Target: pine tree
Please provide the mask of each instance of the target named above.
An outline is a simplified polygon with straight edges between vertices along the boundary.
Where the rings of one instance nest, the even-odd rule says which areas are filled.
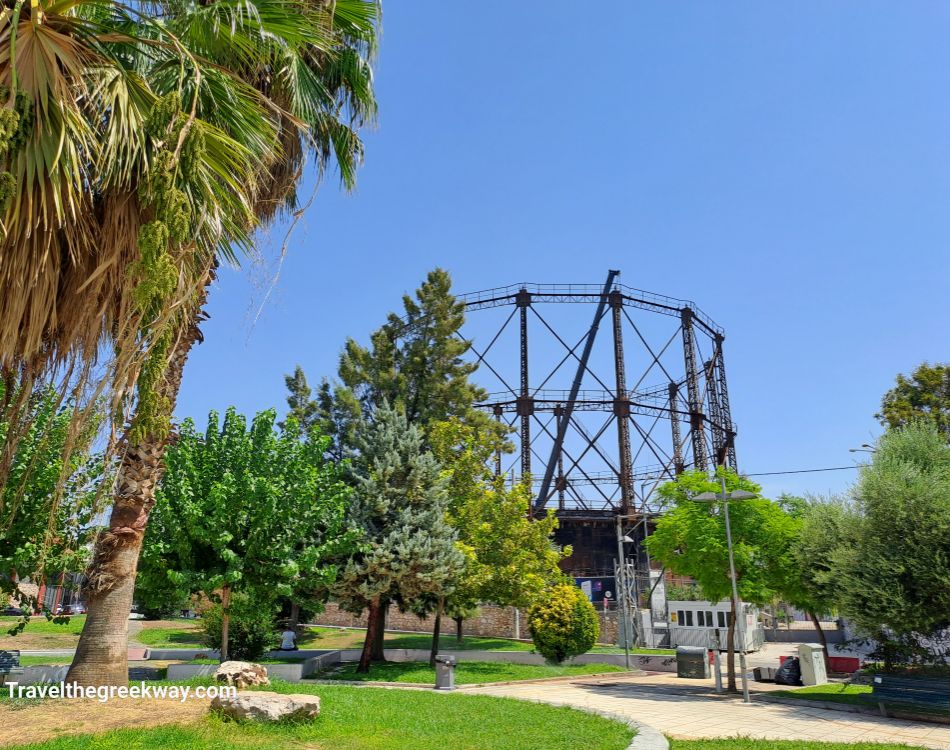
[[[358,671],[368,673],[375,645],[381,637],[384,610],[393,601],[404,609],[412,609],[427,598],[447,596],[452,591],[452,582],[464,564],[464,559],[456,544],[456,533],[446,520],[448,501],[445,482],[436,459],[425,447],[422,432],[401,410],[384,405],[376,410],[373,426],[364,425],[354,475],[356,490],[349,510],[351,524],[361,529],[364,535],[361,551],[349,559],[334,588],[334,593],[343,608],[358,613],[369,608],[368,628]]]
[[[305,434],[309,432],[310,428],[316,420],[318,408],[316,402],[312,397],[312,390],[309,385],[303,369],[298,363],[293,374],[285,376],[285,384],[289,393],[287,397],[288,410],[287,419],[293,418],[297,423],[301,431]],[[282,422],[278,424],[281,429],[285,428],[286,422]]]

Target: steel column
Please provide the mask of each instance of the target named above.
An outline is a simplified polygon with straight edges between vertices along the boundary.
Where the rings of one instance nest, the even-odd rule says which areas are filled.
[[[671,382],[668,387],[669,393],[669,406],[672,437],[672,454],[674,467],[674,471],[677,476],[683,473],[685,467],[682,452],[682,439],[680,425],[677,413],[678,399],[678,391],[679,387],[677,383]]]
[[[681,309],[682,331],[688,401],[690,416],[691,441],[693,450],[694,468],[705,472],[708,467],[707,455],[703,422],[704,422],[699,382],[700,374],[697,363],[693,324],[693,314],[691,308],[685,307]]]
[[[622,328],[622,317],[623,297],[620,291],[612,291],[609,296],[609,302],[612,309],[614,356],[616,387],[614,402],[614,413],[617,424],[619,459],[619,479],[621,495],[620,514],[627,515],[633,503],[632,454],[629,419],[630,419],[630,400],[627,392],[625,370]]]
[[[735,438],[736,434],[735,427],[731,419],[731,414],[722,345],[725,337],[718,333],[715,337],[715,375],[716,387],[719,400],[720,416],[724,431],[725,447],[729,466],[738,472],[735,444]]]
[[[522,288],[517,295],[516,303],[519,308],[520,316],[520,394],[518,400],[518,413],[520,417],[521,465],[521,479],[525,482],[531,482],[531,427],[530,422],[533,411],[533,404],[530,394],[528,368],[528,330],[527,319],[528,309],[531,304],[531,295],[526,289]]]

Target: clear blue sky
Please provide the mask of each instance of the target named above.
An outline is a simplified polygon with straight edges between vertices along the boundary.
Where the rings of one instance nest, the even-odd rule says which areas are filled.
[[[460,292],[520,282],[601,282],[608,268],[619,268],[627,285],[693,300],[727,330],[726,352],[740,466],[750,472],[846,465],[856,460],[847,450],[880,433],[873,414],[895,375],[924,360],[947,361],[950,257],[950,6],[945,2],[633,2],[590,5],[573,2],[486,2],[475,4],[415,0],[387,3],[378,69],[379,127],[366,135],[367,157],[356,194],[342,195],[328,182],[296,233],[276,291],[255,327],[250,318],[262,295],[250,271],[223,270],[212,297],[206,337],[188,365],[177,415],[204,419],[208,409],[234,405],[248,413],[271,406],[285,408],[283,375],[300,362],[312,380],[333,372],[345,336],[365,339],[436,264],[449,269]],[[855,471],[769,478],[767,492],[843,490]],[[276,230],[263,243],[279,244]]]

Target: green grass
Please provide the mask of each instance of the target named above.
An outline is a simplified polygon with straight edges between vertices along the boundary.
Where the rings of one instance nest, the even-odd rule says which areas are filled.
[[[85,620],[85,615],[75,615],[69,617],[67,622],[60,624],[49,621],[44,616],[31,617],[23,632],[38,635],[59,635],[64,634],[77,635],[81,633]],[[0,617],[0,635],[5,635],[8,630],[20,622],[20,617]]]
[[[560,666],[515,664],[496,662],[460,662],[456,668],[456,684],[473,684],[570,676],[580,676],[592,674],[624,671],[622,667],[603,664],[567,665]],[[357,664],[347,664],[336,670],[313,674],[314,679],[419,683],[431,685],[435,683],[435,670],[424,662],[386,663],[372,665],[369,675],[356,673]]]
[[[153,628],[144,628],[134,637],[137,641],[145,646],[156,648],[202,648],[202,643],[200,631],[172,627],[168,628],[160,627]]]
[[[903,744],[854,743],[850,744],[817,742],[794,740],[790,741],[766,740],[732,738],[715,740],[670,740],[671,750],[905,750],[913,746]]]
[[[840,703],[870,705],[860,697],[872,693],[871,685],[847,685],[839,683],[828,683],[828,684],[805,687],[792,690],[778,691],[768,694],[777,697],[824,701]]]
[[[431,693],[337,686],[276,683],[267,689],[281,692],[312,693],[322,697],[322,715],[313,722],[269,725],[227,722],[211,716],[193,725],[118,730],[99,735],[65,736],[46,742],[21,747],[17,750],[183,750],[299,750],[303,748],[343,750],[570,750],[625,750],[633,735],[630,729],[622,724],[572,709],[484,696]]]
[[[337,649],[361,647],[365,636],[365,630],[352,628],[311,627],[299,637],[298,644],[301,648]],[[472,636],[465,636],[460,645],[454,636],[443,634],[440,639],[440,650],[473,650],[530,652],[535,649],[531,642],[500,638]],[[426,633],[415,634],[399,633],[386,633],[385,640],[385,648],[416,649],[431,649],[431,635]],[[675,655],[675,649],[631,649],[631,653],[657,655]],[[608,646],[595,646],[590,653],[624,653],[622,648]]]
[[[72,655],[53,656],[21,655],[19,664],[23,667],[43,665],[63,665],[72,663]]]

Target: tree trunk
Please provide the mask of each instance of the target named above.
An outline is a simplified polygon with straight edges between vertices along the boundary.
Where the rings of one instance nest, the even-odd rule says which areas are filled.
[[[300,608],[299,604],[295,602],[291,602],[290,624],[290,628],[296,632],[299,624],[300,616]]]
[[[435,660],[439,650],[439,646],[441,626],[441,622],[444,605],[444,599],[440,597],[438,601],[434,624],[430,653],[430,659],[429,661],[430,667],[434,668],[436,663]]]
[[[379,614],[382,609],[379,597],[372,599],[368,609],[367,629],[364,644],[359,663],[356,672],[364,674],[369,673],[372,659],[373,647],[376,640],[376,636],[380,623],[380,618]]]
[[[371,659],[375,662],[386,662],[384,650],[385,644],[385,629],[389,602],[381,599],[375,615],[376,622],[374,627],[370,622],[368,625],[373,628],[374,635],[371,645]]]
[[[809,615],[817,631],[819,641],[823,648],[824,660],[826,672],[830,674],[831,670],[830,665],[830,659],[828,649],[827,637],[821,626],[818,616],[812,612],[808,612]]]
[[[222,663],[228,660],[229,646],[229,627],[231,590],[229,585],[225,585],[222,590],[221,601],[222,599],[222,625],[221,638],[220,661]]]
[[[728,624],[727,637],[728,641],[727,646],[727,690],[730,692],[738,692],[737,688],[735,666],[735,635],[737,619],[737,601],[733,598]]]
[[[98,535],[83,590],[87,608],[87,616],[74,657],[64,681],[87,686],[111,685],[124,686],[128,684],[128,622],[133,600],[138,561],[147,522],[155,501],[155,492],[163,471],[163,460],[168,441],[167,437],[151,437],[127,446],[120,463],[114,500],[108,529]],[[180,387],[184,365],[194,344],[202,340],[199,324],[206,317],[201,309],[207,296],[207,284],[196,301],[194,316],[178,337],[162,382],[160,395],[165,398],[171,415]],[[208,276],[207,283],[213,279],[212,271]]]
[[[463,644],[463,617],[455,617],[454,619],[456,626],[456,641],[458,646],[461,647]]]

